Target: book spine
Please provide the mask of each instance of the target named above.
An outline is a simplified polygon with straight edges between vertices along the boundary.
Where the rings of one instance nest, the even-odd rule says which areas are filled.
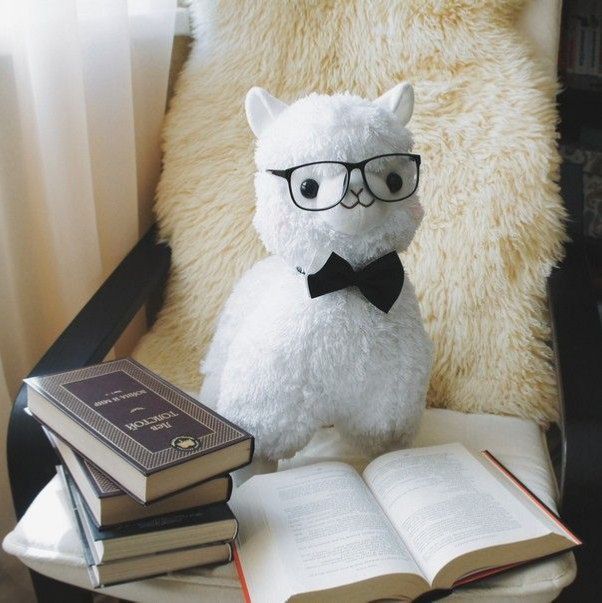
[[[574,73],[583,75],[587,73],[589,27],[588,26],[588,2],[585,0],[581,0],[577,3],[574,18],[576,25],[576,59]]]
[[[195,517],[200,515],[198,523],[212,523],[224,520],[233,520],[236,526],[234,536],[222,542],[227,542],[236,537],[238,530],[238,522],[233,516],[215,517],[207,521],[202,515],[206,512],[213,510],[219,511],[226,506],[226,502],[221,502],[199,507],[195,507],[182,511],[176,511],[159,516],[134,520],[110,526],[106,526],[98,527],[98,533],[95,539],[109,539],[127,532],[133,534],[138,533],[157,532],[190,526]],[[85,500],[81,502],[85,505]]]
[[[61,466],[57,466],[56,470],[68,495],[70,509],[75,520],[78,534],[80,541],[81,542],[85,560],[88,567],[94,565],[94,559],[91,551],[84,534],[84,529],[74,496],[74,494],[67,480],[64,468]]]
[[[101,584],[97,583],[94,588],[102,587],[102,588],[130,583],[134,580],[148,579],[168,575],[173,572],[169,571],[167,572],[156,573],[149,575],[141,576],[135,579],[131,578],[126,580],[112,581],[106,581]],[[222,562],[219,562],[202,566],[209,569],[213,567],[218,567],[226,563],[230,563],[233,559],[233,545],[230,543],[214,543],[217,544],[224,544],[228,546],[229,552],[228,559]],[[212,544],[207,546],[213,546],[213,542]]]
[[[230,499],[232,494],[233,488],[233,482],[232,477],[229,473],[226,477],[228,481],[228,484],[226,496],[224,502],[228,502]]]

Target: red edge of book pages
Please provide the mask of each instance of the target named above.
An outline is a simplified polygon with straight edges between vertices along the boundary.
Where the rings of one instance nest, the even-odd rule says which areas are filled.
[[[243,571],[241,562],[239,557],[237,545],[235,541],[232,545],[233,550],[233,554],[235,566],[241,585],[242,592],[246,603],[252,603],[250,595],[246,581]]]
[[[558,516],[534,494],[492,454],[487,450],[483,450],[482,454],[497,468],[536,505],[541,510],[567,533],[573,540],[576,546],[583,545],[582,541],[564,525]],[[465,585],[508,570],[525,564],[524,561],[505,565],[495,568],[491,568],[480,571],[461,579],[454,583],[454,588]]]
[[[544,503],[515,476],[487,450],[483,450],[482,454],[503,473],[509,479],[537,506],[553,521],[558,525],[572,538],[576,545],[582,545],[583,543],[581,539],[577,537],[574,533],[567,528],[556,513],[555,513]]]

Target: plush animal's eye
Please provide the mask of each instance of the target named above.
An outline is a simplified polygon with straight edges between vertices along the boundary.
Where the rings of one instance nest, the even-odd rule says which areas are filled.
[[[318,193],[319,188],[319,184],[313,179],[306,179],[301,183],[300,188],[301,193],[305,198],[312,199],[316,197]]]
[[[396,193],[402,188],[403,184],[403,180],[400,175],[394,172],[392,172],[387,175],[386,182],[388,188],[391,193]]]

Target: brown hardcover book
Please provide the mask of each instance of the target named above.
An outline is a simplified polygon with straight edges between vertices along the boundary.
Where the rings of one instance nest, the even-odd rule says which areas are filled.
[[[56,435],[45,429],[46,435],[57,452],[70,474],[87,506],[92,518],[100,529],[186,510],[191,508],[227,502],[232,490],[232,481],[229,475],[216,477],[149,504],[142,505],[130,496],[105,474],[70,447]]]
[[[32,415],[105,473],[123,489],[145,504],[250,463],[253,451],[252,436],[130,358],[126,358],[62,373],[26,379],[29,409]]]

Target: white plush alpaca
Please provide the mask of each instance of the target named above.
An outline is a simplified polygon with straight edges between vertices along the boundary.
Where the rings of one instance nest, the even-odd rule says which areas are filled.
[[[432,346],[423,326],[413,286],[404,275],[397,255],[390,252],[408,247],[423,215],[416,192],[420,159],[410,153],[413,138],[406,127],[413,110],[413,87],[401,83],[373,102],[349,94],[325,95],[311,94],[288,106],[259,87],[250,90],[246,99],[247,119],[257,139],[255,184],[257,197],[254,225],[271,256],[255,264],[238,282],[224,308],[211,346],[201,368],[205,378],[200,398],[256,437],[256,459],[273,461],[289,457],[305,446],[319,427],[332,424],[372,455],[392,445],[402,447],[413,436],[423,412],[432,359]],[[313,287],[325,289],[320,271],[333,252],[344,259],[342,271],[350,275],[387,255],[382,284],[377,268],[364,287],[326,282],[328,292],[308,290],[308,275],[319,273]],[[330,271],[337,281],[337,264]]]

